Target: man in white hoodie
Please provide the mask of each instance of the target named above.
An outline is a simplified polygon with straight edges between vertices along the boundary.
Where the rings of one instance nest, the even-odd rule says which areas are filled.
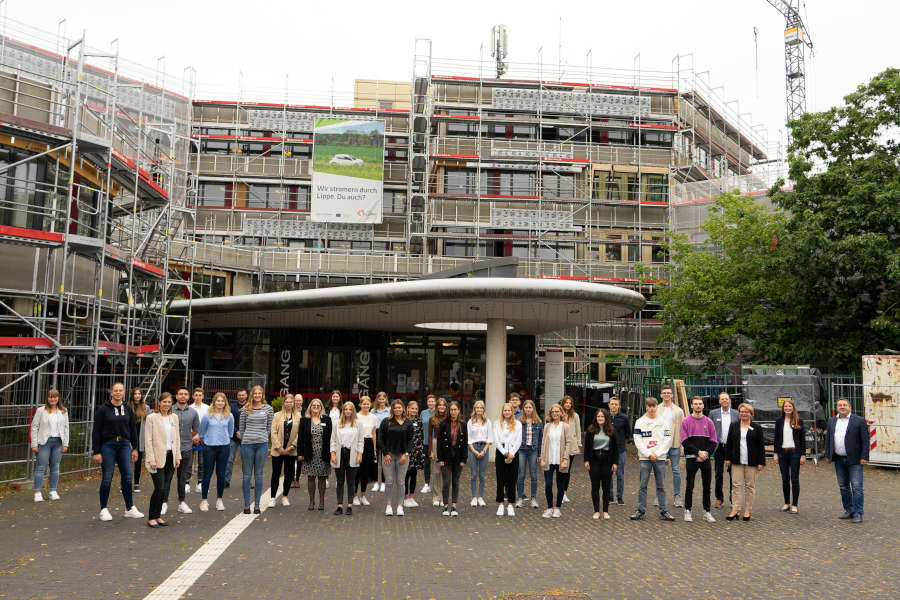
[[[646,413],[636,421],[633,431],[633,439],[638,452],[640,468],[640,482],[637,512],[630,517],[631,520],[640,520],[644,518],[646,510],[647,490],[651,469],[654,474],[660,513],[660,519],[668,521],[675,521],[674,517],[667,511],[664,481],[668,452],[672,445],[673,432],[664,419],[658,415],[658,400],[652,396],[645,399]]]

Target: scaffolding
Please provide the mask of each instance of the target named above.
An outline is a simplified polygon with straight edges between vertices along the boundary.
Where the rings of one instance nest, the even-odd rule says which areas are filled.
[[[4,17],[0,42],[0,176],[5,180],[0,195],[0,243],[6,259],[0,301],[0,402],[4,406],[0,423],[0,481],[29,474],[34,461],[24,442],[33,409],[43,404],[48,388],[58,388],[78,434],[64,466],[70,471],[91,468],[89,430],[94,410],[113,381],[122,381],[128,389],[138,387],[152,400],[162,391],[165,377],[178,362],[186,365],[190,340],[190,316],[167,315],[169,302],[193,297],[193,245],[172,246],[169,242],[175,235],[191,240],[196,219],[190,198],[197,195],[197,180],[189,165],[192,73],[186,70],[181,95],[167,90],[168,77],[157,68],[153,84],[131,77],[150,74],[121,59],[116,44],[106,51],[88,47],[84,33],[78,39],[49,35]]]

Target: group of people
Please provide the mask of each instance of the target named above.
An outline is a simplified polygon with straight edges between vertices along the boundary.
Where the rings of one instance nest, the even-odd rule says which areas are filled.
[[[670,386],[661,388],[661,403],[654,397],[645,398],[646,412],[632,424],[615,397],[597,411],[583,432],[573,398],[566,396],[547,410],[545,422],[533,402],[512,393],[494,422],[487,416],[484,402],[476,401],[467,420],[458,401],[429,395],[421,413],[417,401],[388,400],[386,393],[360,397],[357,405],[334,390],[326,405],[315,397],[303,411],[303,395],[286,394],[276,414],[260,386],[238,392],[234,402],[218,391],[206,405],[204,390],[179,388],[174,396],[162,392],[152,411],[137,388],[126,399],[123,383],[113,384],[107,401],[95,410],[92,434],[93,459],[102,467],[99,520],[113,519],[107,507],[115,467],[120,471],[126,518],[144,518],[133,502],[133,492],[140,492],[140,473],[145,467],[154,483],[146,520],[150,528],[164,527],[172,478],[176,478],[179,513],[192,513],[186,499],[197,454],[197,491],[201,493],[200,511],[208,511],[212,475],[216,475],[215,510],[224,511],[223,494],[230,485],[236,454],[241,455],[243,513],[261,513],[265,458],[271,457],[272,469],[267,507],[275,507],[280,485],[283,505],[289,506],[289,491],[306,474],[310,511],[324,510],[326,489],[332,468],[335,473],[337,504],[334,515],[352,515],[354,506],[368,506],[367,488],[385,493],[385,516],[404,516],[404,509],[419,506],[414,498],[419,470],[425,479],[420,494],[432,494],[432,502],[446,517],[458,517],[459,481],[464,466],[469,468],[472,507],[485,507],[484,492],[490,447],[494,449],[497,515],[512,517],[526,502],[537,509],[538,467],[543,473],[546,507],[543,518],[561,518],[572,472],[579,454],[589,477],[594,519],[609,519],[609,503],[624,504],[626,441],[632,437],[639,461],[638,504],[632,520],[645,519],[650,473],[655,477],[657,505],[661,520],[676,520],[668,509],[665,481],[666,466],[672,470],[675,507],[684,507],[683,520],[692,522],[693,492],[697,471],[701,474],[703,518],[712,523],[711,492],[714,470],[716,508],[724,504],[724,472],[729,472],[731,509],[726,519],[750,521],[757,475],[766,465],[763,430],[753,419],[754,408],[745,402],[734,410],[727,392],[719,394],[720,407],[705,415],[703,398],[692,398],[688,416],[675,404]],[[864,420],[851,414],[849,402],[841,398],[827,428],[826,459],[834,463],[845,513],[840,517],[859,523],[863,513],[862,467],[868,462],[868,430]],[[38,457],[34,480],[35,502],[41,502],[44,473],[49,467],[49,499],[58,500],[59,462],[69,443],[68,415],[57,390],[51,389],[32,419],[31,444]],[[783,481],[784,512],[798,513],[800,465],[805,462],[805,429],[793,401],[786,398],[775,426],[774,461],[779,465]],[[681,458],[685,458],[685,495],[681,501]]]

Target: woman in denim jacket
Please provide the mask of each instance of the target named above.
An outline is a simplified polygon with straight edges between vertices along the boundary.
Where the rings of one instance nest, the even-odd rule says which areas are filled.
[[[526,497],[524,493],[524,484],[527,470],[531,477],[530,499],[532,508],[539,508],[536,498],[538,483],[538,469],[537,460],[540,455],[543,432],[543,424],[532,400],[525,400],[519,419],[522,424],[522,443],[518,452],[519,459],[517,489],[518,499],[515,507],[522,507]]]

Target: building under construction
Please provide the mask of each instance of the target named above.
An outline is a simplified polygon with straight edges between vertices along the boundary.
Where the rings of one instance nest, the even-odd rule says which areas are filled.
[[[94,400],[113,375],[153,395],[194,371],[259,372],[274,382],[288,368],[287,388],[313,396],[335,388],[358,394],[360,373],[372,378],[366,387],[414,398],[433,391],[473,398],[483,388],[485,343],[481,334],[301,329],[190,329],[190,315],[166,312],[173,300],[400,281],[495,267],[514,277],[568,279],[624,286],[642,294],[649,304],[637,314],[536,337],[509,335],[508,387],[539,397],[544,349],[564,348],[569,379],[583,383],[614,378],[612,367],[628,357],[650,357],[658,351],[655,287],[666,278],[665,236],[672,227],[699,236],[700,211],[720,191],[737,187],[751,194],[772,183],[755,173],[768,161],[765,138],[677,58],[670,71],[581,67],[504,63],[499,77],[493,62],[433,59],[431,40],[417,40],[410,82],[358,79],[350,101],[274,102],[240,89],[234,98],[195,98],[194,72],[187,68],[179,79],[121,61],[116,50],[96,51],[81,40],[47,35],[7,19],[0,52],[0,176],[0,245],[5,259],[0,304],[0,396],[8,423],[20,427],[51,384],[81,397],[63,399],[82,408],[72,423],[89,423]],[[385,121],[382,218],[377,224],[325,223],[311,220],[313,129],[317,117]]]

